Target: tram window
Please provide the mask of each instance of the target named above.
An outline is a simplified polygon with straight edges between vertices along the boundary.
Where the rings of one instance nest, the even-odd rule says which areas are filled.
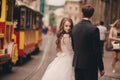
[[[32,18],[32,25],[33,23],[32,29],[34,29],[35,19],[35,13],[33,13]]]
[[[36,21],[37,23],[36,19],[37,15],[35,13],[34,18],[33,29],[36,29]]]
[[[21,22],[20,26],[21,24],[21,29],[24,29],[24,24],[25,20],[24,22],[24,16],[21,16]]]
[[[1,12],[2,8],[1,10],[2,6],[2,0],[0,0],[0,18],[1,16]]]
[[[37,14],[36,21],[36,27],[38,30],[39,26],[39,16]]]
[[[41,16],[39,18],[39,28],[41,29],[43,24]]]
[[[23,8],[21,8],[21,12],[19,13],[21,13],[20,18],[20,29],[25,29],[26,21],[26,10]]]
[[[26,18],[26,29],[30,29],[30,10],[27,10],[27,11],[26,15],[27,13]]]
[[[0,38],[0,49],[3,49],[3,45],[4,41],[3,43],[4,39],[5,38]]]
[[[7,18],[6,16],[8,22],[9,21],[13,21],[13,14],[12,16],[13,10],[13,4],[12,0],[7,0]]]
[[[32,21],[32,12],[30,12],[30,29],[32,29],[32,24],[33,26]]]

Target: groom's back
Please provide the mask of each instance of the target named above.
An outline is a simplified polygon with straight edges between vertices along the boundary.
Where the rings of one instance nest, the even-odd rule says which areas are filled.
[[[96,27],[93,26],[90,21],[86,20],[83,20],[75,26],[73,30],[73,46],[76,58],[78,59],[76,59],[77,61],[73,64],[77,64],[78,67],[83,68],[92,68],[90,67],[94,68],[96,67],[95,65],[97,64],[96,60],[96,56],[94,55],[95,53],[94,51],[95,47],[94,49],[93,34],[95,33],[93,33],[96,28]],[[94,65],[91,65],[92,64]]]

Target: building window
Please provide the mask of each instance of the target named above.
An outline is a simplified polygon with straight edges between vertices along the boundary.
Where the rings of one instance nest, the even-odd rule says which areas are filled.
[[[73,8],[70,6],[69,9],[70,10]]]
[[[75,7],[75,10],[78,10],[78,7]]]

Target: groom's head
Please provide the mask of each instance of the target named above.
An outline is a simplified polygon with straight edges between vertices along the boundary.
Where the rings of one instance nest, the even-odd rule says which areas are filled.
[[[94,12],[94,8],[91,6],[93,5],[87,4],[83,6],[82,9],[83,17],[90,18],[92,17]]]

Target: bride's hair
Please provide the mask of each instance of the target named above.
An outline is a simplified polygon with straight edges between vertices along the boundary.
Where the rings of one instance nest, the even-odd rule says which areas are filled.
[[[73,27],[73,22],[71,18],[64,17],[61,21],[58,32],[57,31],[57,35],[56,46],[57,46],[56,49],[57,51],[61,51],[61,39],[64,34],[69,34],[71,37],[71,32],[73,31],[71,31]],[[66,21],[68,21],[72,24],[70,25],[71,29],[69,33],[66,33],[64,30],[64,25]]]

